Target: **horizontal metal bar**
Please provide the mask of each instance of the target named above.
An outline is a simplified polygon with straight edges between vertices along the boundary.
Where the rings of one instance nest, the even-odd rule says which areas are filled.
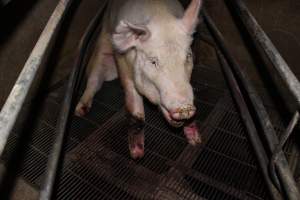
[[[10,134],[18,116],[31,86],[39,68],[45,58],[53,40],[54,39],[65,14],[72,0],[61,0],[58,4],[55,10],[51,16],[39,39],[31,53],[11,92],[4,105],[1,111],[0,116],[0,156],[2,156],[8,138]]]
[[[261,99],[257,93],[249,78],[243,70],[238,64],[236,60],[234,59],[226,46],[225,41],[222,35],[208,15],[204,10],[203,14],[208,26],[211,31],[214,38],[215,38],[220,49],[225,56],[227,60],[242,84],[244,88],[249,96],[251,103],[253,106],[259,120],[260,125],[263,129],[263,135],[267,142],[270,152],[274,151],[276,144],[278,144],[278,139],[276,133],[272,124],[269,116],[263,104]],[[281,182],[284,186],[285,191],[286,195],[292,199],[300,199],[300,195],[296,185],[295,181],[289,168],[288,163],[285,157],[283,152],[281,151],[279,158],[276,162],[277,162],[279,177]]]
[[[60,113],[59,117],[59,121],[57,127],[57,135],[55,139],[53,148],[50,157],[48,161],[45,181],[42,186],[39,198],[41,200],[50,200],[53,196],[54,187],[55,187],[56,176],[58,173],[60,161],[62,157],[62,153],[64,144],[65,134],[69,125],[70,112],[72,111],[74,100],[74,95],[80,83],[84,73],[86,66],[84,63],[85,55],[87,48],[88,48],[94,33],[98,26],[102,17],[107,3],[104,1],[101,7],[91,22],[85,33],[81,42],[79,46],[79,51],[72,71],[69,77],[65,96]]]
[[[286,84],[289,90],[297,100],[297,105],[300,106],[300,83],[299,81],[289,67],[269,38],[266,34],[253,16],[248,9],[242,0],[228,0],[233,6],[234,10],[241,20],[245,26],[253,40],[259,44],[262,48],[275,68]]]

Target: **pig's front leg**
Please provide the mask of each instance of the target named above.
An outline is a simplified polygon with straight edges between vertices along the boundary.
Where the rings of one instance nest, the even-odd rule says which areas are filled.
[[[126,108],[129,113],[129,117],[128,118],[129,122],[128,131],[128,145],[130,154],[133,159],[140,158],[144,156],[144,135],[145,115],[144,110],[143,99],[141,95],[137,91],[135,87],[133,82],[131,69],[124,56],[116,55],[116,60],[117,60],[120,79],[125,92],[125,98]]]
[[[130,116],[129,117],[128,138],[128,144],[131,157],[135,159],[140,158],[144,156],[144,135],[145,117],[144,110],[143,101],[142,97],[138,94],[134,87],[129,87],[125,89],[125,95],[126,107],[129,112]]]
[[[134,116],[133,117],[130,113],[129,119],[128,134],[128,145],[130,154],[133,159],[142,158],[144,155],[144,129],[145,123],[144,119],[139,119]]]
[[[93,53],[88,65],[87,71],[88,77],[86,88],[79,102],[76,107],[75,114],[78,116],[83,116],[88,113],[92,105],[93,99],[96,93],[101,87],[104,81],[108,80],[112,80],[117,77],[116,66],[113,56],[113,51],[112,46],[110,41],[110,37],[104,28],[101,33],[98,39]]]
[[[202,141],[201,136],[199,132],[199,129],[195,121],[191,121],[193,122],[187,123],[184,127],[184,134],[189,144],[194,145],[194,146],[201,143]]]
[[[101,87],[104,80],[103,73],[104,75],[104,68],[100,65],[95,67],[94,67],[88,78],[87,85],[85,90],[76,107],[75,111],[75,115],[83,117],[81,116],[83,116],[88,113],[92,105],[93,99],[96,93]]]

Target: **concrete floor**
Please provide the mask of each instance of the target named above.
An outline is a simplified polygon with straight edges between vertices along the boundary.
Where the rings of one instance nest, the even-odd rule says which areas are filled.
[[[16,0],[5,10],[0,12],[0,21],[1,25],[0,36],[0,107],[3,105],[15,81],[39,36],[56,5],[59,0],[46,0],[40,1],[30,0],[26,1]],[[298,66],[298,52],[300,52],[300,2],[297,0],[249,0],[245,2],[263,28],[270,37],[295,74],[300,78],[300,69]],[[51,73],[51,77],[43,77],[47,80],[51,79],[50,84],[51,85],[66,76],[71,69],[77,47],[80,39],[90,20],[93,16],[102,2],[99,0],[90,0],[86,1],[74,1],[78,4],[73,10],[73,16],[70,17],[69,23],[64,24],[63,29],[63,35],[59,37],[56,47],[51,60],[45,67],[50,68]],[[258,88],[268,88],[274,90],[266,82],[270,82],[270,77],[265,74],[262,76],[259,69],[263,67],[254,63],[253,60],[242,39],[238,29],[233,22],[226,6],[223,1],[217,0],[208,0],[206,4],[207,9],[223,34],[226,39],[228,45],[239,62],[246,70]],[[16,186],[17,195],[21,195],[25,199],[36,199],[29,195],[25,194],[36,194],[30,186],[26,186],[21,190]],[[208,52],[208,57],[202,62],[211,62]],[[23,179],[19,182],[24,185]]]

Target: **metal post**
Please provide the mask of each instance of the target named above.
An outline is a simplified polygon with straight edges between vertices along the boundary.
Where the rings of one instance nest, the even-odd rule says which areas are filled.
[[[51,154],[49,160],[48,160],[46,176],[44,184],[42,186],[39,199],[42,200],[50,200],[53,196],[56,178],[57,173],[59,169],[60,160],[61,160],[65,136],[68,126],[69,117],[73,107],[74,97],[75,92],[78,88],[79,83],[84,73],[86,65],[84,65],[85,53],[90,43],[94,33],[98,26],[102,17],[104,11],[106,7],[107,1],[104,1],[101,7],[87,29],[86,33],[84,35],[79,47],[79,52],[72,71],[69,78],[66,90],[66,94],[63,102],[61,111],[59,117],[59,121],[57,127],[57,134]]]
[[[65,15],[69,7],[73,0],[61,0],[58,4],[55,10],[51,16],[39,39],[29,57],[13,88],[2,109],[0,115],[0,157],[2,156],[6,143],[22,107],[29,90],[40,66],[45,58],[47,54],[47,52],[50,48],[53,41]]]
[[[263,136],[266,138],[270,152],[274,151],[276,144],[278,144],[278,139],[267,112],[261,100],[248,77],[239,66],[235,60],[232,56],[225,44],[224,39],[222,35],[208,15],[203,10],[203,15],[206,23],[217,43],[220,49],[226,58],[229,64],[232,68],[236,74],[246,90],[252,104],[259,119],[259,123],[263,129]],[[298,190],[294,179],[290,170],[286,159],[283,152],[281,151],[278,156],[278,159],[276,163],[277,169],[279,174],[279,178],[283,186],[285,192],[289,199],[300,199],[300,195]]]

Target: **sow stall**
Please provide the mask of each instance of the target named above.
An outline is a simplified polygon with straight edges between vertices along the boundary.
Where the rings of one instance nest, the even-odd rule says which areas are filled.
[[[40,97],[27,99],[28,93],[41,65],[47,60],[62,25],[74,2],[70,0],[61,0],[54,11],[23,69],[0,114],[0,150],[1,162],[5,167],[0,171],[1,195],[8,198],[13,182],[11,177],[20,176],[41,192],[38,199],[257,199],[300,199],[299,193],[293,176],[298,153],[289,137],[297,125],[299,118],[298,110],[294,109],[294,114],[286,127],[273,115],[269,115],[273,108],[266,103],[256,90],[247,74],[232,55],[221,33],[205,10],[199,16],[204,23],[200,25],[193,44],[195,63],[192,80],[198,112],[196,117],[204,142],[199,146],[195,147],[188,145],[180,129],[171,128],[165,121],[155,106],[145,102],[146,116],[146,152],[144,158],[133,161],[129,156],[127,145],[126,124],[126,113],[124,109],[123,92],[118,80],[106,83],[97,95],[91,112],[85,117],[73,117],[74,107],[83,91],[85,66],[93,47],[94,36],[101,30],[101,22],[107,1],[103,1],[101,8],[91,22],[81,42],[73,69],[69,76],[59,81],[53,87],[39,93]],[[286,88],[294,97],[296,105],[300,105],[300,83],[245,5],[242,0],[227,0],[227,4],[235,17],[244,27],[251,41],[260,50],[261,56],[269,59],[277,73],[285,83]],[[204,64],[198,59],[199,49],[204,43],[210,48],[218,62],[208,66]]]

